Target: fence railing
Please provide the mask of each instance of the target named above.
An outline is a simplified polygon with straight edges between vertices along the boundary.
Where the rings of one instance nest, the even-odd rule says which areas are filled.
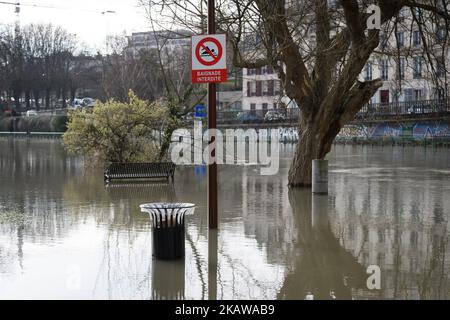
[[[450,114],[450,101],[444,100],[422,100],[403,102],[369,104],[363,107],[356,117],[356,120],[362,120],[374,118],[381,118],[381,119],[398,116],[409,116],[411,117],[425,115],[437,115]],[[250,123],[254,124],[265,123],[288,123],[297,124],[300,116],[300,109],[268,109],[264,110],[230,111],[217,111],[217,122],[220,124],[231,124]]]
[[[243,123],[245,124],[250,123],[254,124],[263,123],[297,123],[300,115],[299,109],[267,109],[263,110],[234,111],[217,111],[217,122],[220,124],[230,124]]]
[[[357,118],[363,118],[367,116],[407,116],[422,115],[441,114],[450,113],[450,106],[449,101],[445,100],[420,100],[418,101],[412,101],[400,102],[369,104],[362,108],[360,112],[357,114]]]

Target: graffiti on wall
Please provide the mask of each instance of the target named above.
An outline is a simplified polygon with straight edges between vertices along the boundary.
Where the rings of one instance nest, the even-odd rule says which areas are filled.
[[[408,137],[416,139],[424,139],[438,137],[450,137],[450,123],[442,122],[419,122],[414,124],[405,124],[397,123],[399,124],[386,123],[370,125],[350,125],[343,128],[337,138],[369,138],[392,137]]]

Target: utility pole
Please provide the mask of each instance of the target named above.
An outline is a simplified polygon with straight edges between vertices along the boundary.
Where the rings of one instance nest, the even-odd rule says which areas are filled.
[[[210,229],[218,229],[218,188],[217,165],[218,164],[214,163],[208,165],[208,220]],[[215,83],[208,83],[208,127],[211,131],[217,129],[216,116],[216,94],[217,88]],[[215,11],[215,0],[208,0],[208,34],[216,34]],[[211,136],[210,138],[210,143],[214,142]],[[213,156],[215,159],[215,150]]]

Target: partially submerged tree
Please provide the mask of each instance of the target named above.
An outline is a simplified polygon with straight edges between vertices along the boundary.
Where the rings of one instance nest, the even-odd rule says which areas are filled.
[[[448,26],[450,19],[447,0],[341,0],[337,1],[319,0],[288,1],[284,0],[221,0],[217,2],[218,31],[227,33],[233,52],[233,65],[245,68],[254,68],[270,65],[275,69],[284,86],[285,94],[298,104],[301,114],[298,126],[301,136],[289,174],[289,183],[291,187],[311,186],[311,163],[313,159],[323,159],[330,151],[335,138],[344,125],[348,124],[383,84],[381,79],[362,81],[360,75],[370,58],[379,48],[382,30],[389,29],[396,30],[402,9],[410,11],[414,14],[429,14],[440,26]],[[205,32],[207,0],[142,0],[150,10],[158,11],[157,20],[161,29],[180,25],[197,33]],[[368,7],[373,4],[377,5],[380,13],[380,29],[367,30]],[[431,53],[435,50],[433,44],[423,45],[423,55],[431,60]],[[416,20],[411,20],[410,27],[424,25]],[[426,28],[420,28],[422,36],[427,32]],[[423,36],[424,42],[428,38],[436,39],[431,33],[431,37]]]
[[[167,108],[160,102],[149,103],[138,98],[134,93],[130,91],[128,102],[116,102],[112,100],[96,105],[91,112],[75,111],[71,113],[67,131],[64,135],[64,143],[66,148],[70,153],[103,162],[152,162],[158,160],[160,152],[159,135],[168,117]]]

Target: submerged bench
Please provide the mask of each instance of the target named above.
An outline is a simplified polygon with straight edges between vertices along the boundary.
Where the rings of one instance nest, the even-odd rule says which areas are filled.
[[[146,179],[172,179],[172,183],[174,180],[174,176],[176,165],[173,163],[112,163],[105,169],[104,176],[105,182],[109,182],[113,180],[123,180]]]

